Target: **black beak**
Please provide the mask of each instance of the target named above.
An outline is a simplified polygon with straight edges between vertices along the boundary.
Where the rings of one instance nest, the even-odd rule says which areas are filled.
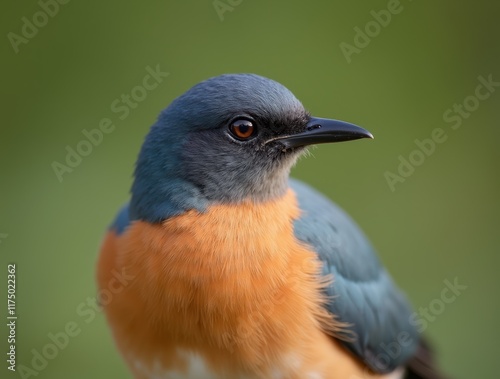
[[[311,117],[306,127],[306,131],[293,135],[281,137],[276,139],[285,145],[286,148],[291,148],[315,144],[341,142],[365,138],[374,138],[372,134],[366,130],[358,126],[343,121]]]

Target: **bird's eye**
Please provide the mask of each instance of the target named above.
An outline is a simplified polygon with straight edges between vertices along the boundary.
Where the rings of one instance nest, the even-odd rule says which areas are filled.
[[[240,140],[247,140],[255,134],[256,129],[251,121],[247,119],[237,119],[230,124],[230,131],[234,137]]]

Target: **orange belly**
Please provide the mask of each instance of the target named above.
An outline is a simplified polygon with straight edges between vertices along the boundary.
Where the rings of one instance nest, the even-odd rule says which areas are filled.
[[[155,225],[140,221],[134,222],[120,237],[110,231],[104,242],[98,264],[98,282],[101,290],[108,289],[113,281],[113,271],[124,271],[131,280],[119,291],[115,291],[103,306],[118,347],[137,378],[265,378],[356,379],[381,377],[372,375],[332,338],[343,326],[325,311],[321,289],[329,279],[320,277],[320,265],[314,252],[294,238],[293,221],[299,214],[294,194],[290,191],[282,199],[260,204],[250,203],[212,206],[203,214],[192,211]]]

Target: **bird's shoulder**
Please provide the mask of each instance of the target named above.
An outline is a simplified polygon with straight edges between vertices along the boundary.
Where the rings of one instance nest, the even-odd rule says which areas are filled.
[[[326,305],[329,311],[341,321],[351,325],[345,337],[344,345],[363,360],[370,368],[377,372],[388,372],[405,363],[414,352],[418,344],[418,334],[411,322],[412,310],[404,295],[397,287],[381,263],[370,243],[356,223],[338,206],[310,187],[296,180],[291,180],[290,185],[296,194],[301,212],[300,218],[295,221],[294,230],[297,238],[311,247],[317,254],[323,265],[323,275],[333,275],[333,281],[326,289],[329,300]]]
[[[117,213],[114,220],[111,224],[109,228],[110,231],[112,231],[118,235],[121,235],[126,229],[129,225],[131,221],[129,213],[129,204],[127,201],[120,209]]]

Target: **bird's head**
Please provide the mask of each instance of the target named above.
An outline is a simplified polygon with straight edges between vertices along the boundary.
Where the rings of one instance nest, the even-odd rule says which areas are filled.
[[[308,145],[329,142],[336,142],[372,137],[369,132],[357,126],[339,121],[311,117],[301,103],[287,88],[272,80],[252,74],[230,74],[212,78],[198,84],[176,99],[162,112],[146,138],[138,159],[132,191],[131,218],[157,222],[190,209],[203,210],[212,203],[233,203],[247,200],[264,201],[280,196],[287,190],[289,170]]]

